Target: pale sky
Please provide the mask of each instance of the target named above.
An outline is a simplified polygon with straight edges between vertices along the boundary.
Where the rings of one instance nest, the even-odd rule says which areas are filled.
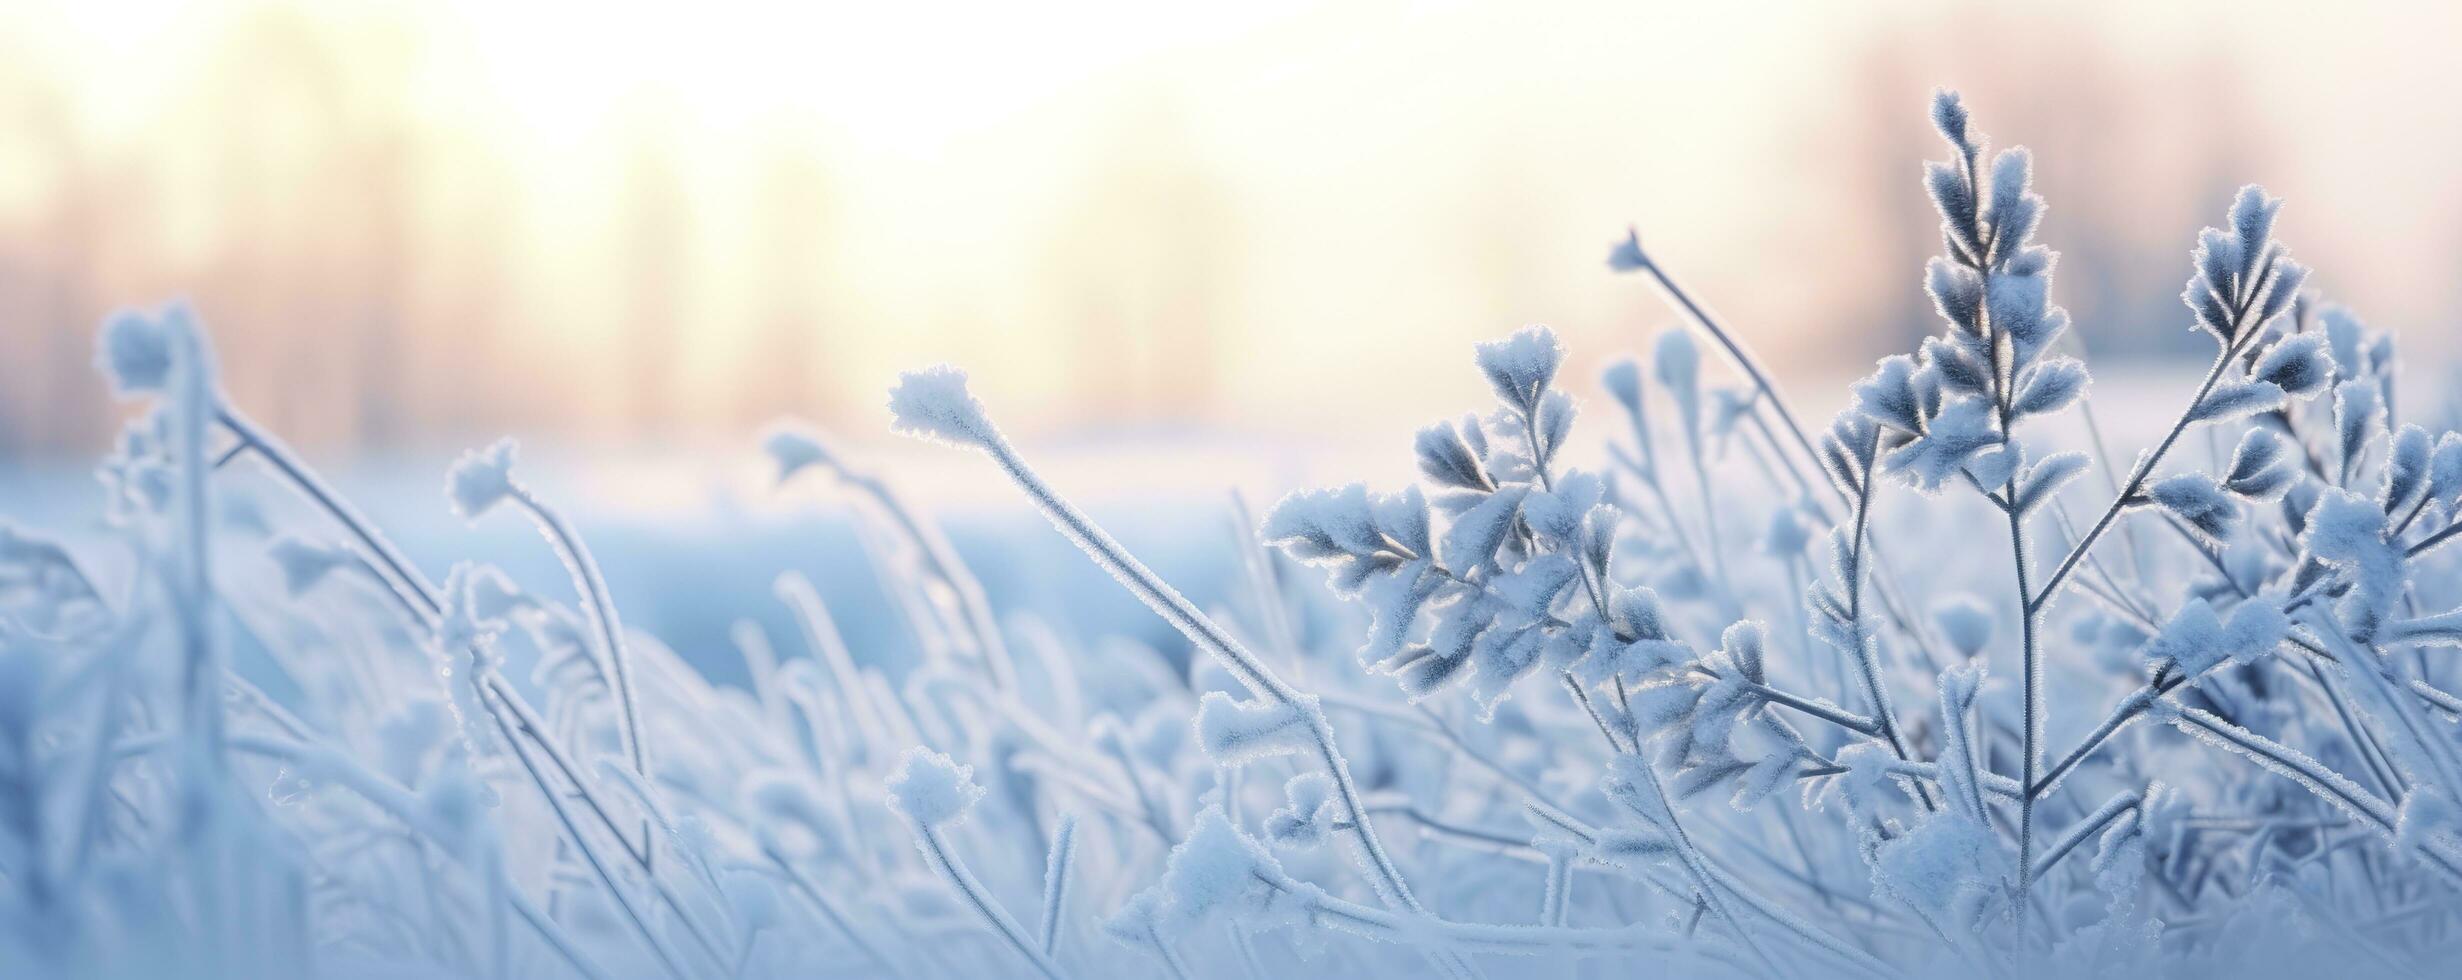
[[[2240,182],[2260,181],[2290,200],[2282,229],[2323,288],[2424,351],[2447,353],[2462,225],[2454,12],[2282,4],[2069,4],[2056,11],[1935,3],[1859,4],[970,4],[175,4],[111,0],[23,7],[1,16],[0,135],[64,126],[85,170],[66,170],[44,144],[0,142],[1,291],[88,269],[75,288],[114,304],[188,294],[235,348],[259,339],[311,364],[351,360],[336,322],[364,320],[363,266],[386,263],[419,383],[394,398],[430,399],[460,383],[446,331],[479,302],[495,388],[519,388],[478,413],[587,437],[624,439],[643,268],[673,268],[674,349],[649,360],[677,386],[664,410],[692,432],[790,412],[858,432],[880,425],[879,395],[899,368],[955,359],[1025,428],[1058,431],[1150,420],[1274,434],[1403,425],[1459,406],[1468,344],[1534,321],[1558,326],[1583,377],[1674,321],[1636,281],[1609,276],[1601,259],[1627,223],[1790,375],[1831,385],[1904,339],[1929,226],[1916,184],[1931,86],[1961,87],[1988,133],[2034,147],[2052,209],[2043,237],[2066,256],[2055,299],[2074,304],[2091,331],[2165,330],[2193,237]],[[348,442],[346,379],[303,394],[265,357],[231,357],[233,388],[321,440]],[[44,265],[69,173],[106,190],[93,257]],[[400,247],[349,246],[370,195],[415,194]],[[349,134],[413,132],[406,183],[361,186],[357,172],[391,159]],[[787,293],[813,308],[808,350],[777,356],[763,325]],[[90,331],[75,305],[0,328],[13,338]],[[673,182],[665,224],[638,218],[643,161]],[[39,430],[66,406],[0,399],[0,423]],[[744,378],[784,358],[791,381],[766,413]],[[771,195],[781,159],[803,168],[810,195]],[[316,64],[308,82],[261,67],[267,52]],[[301,130],[276,102],[295,97],[330,114]]]

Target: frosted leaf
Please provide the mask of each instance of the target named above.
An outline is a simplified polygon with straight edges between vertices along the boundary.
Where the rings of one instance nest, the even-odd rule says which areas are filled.
[[[1650,672],[1688,659],[1693,651],[1673,640],[1647,638],[1626,642],[1614,642],[1612,632],[1606,645],[1594,647],[1573,669],[1576,679],[1587,686],[1598,687],[1619,676],[1629,683]]]
[[[2450,511],[2455,508],[2457,500],[2462,500],[2462,433],[2446,432],[2438,438],[2430,457],[2427,495],[2429,499]]]
[[[953,366],[943,364],[903,373],[889,394],[888,406],[892,416],[892,428],[899,433],[962,447],[989,446],[1000,438],[980,403],[968,390],[966,372]]]
[[[1973,190],[1966,180],[1962,169],[1955,164],[1938,161],[1926,161],[1924,168],[1925,187],[1942,221],[1943,234],[1957,252],[1971,261],[1979,261],[1983,255],[1980,230],[1974,226],[1975,204]]]
[[[2090,461],[2086,454],[2072,451],[2055,454],[2041,459],[2027,468],[2019,481],[2015,504],[2017,512],[2023,516],[2050,499],[2069,483],[2088,469]]]
[[[2301,543],[2306,553],[2343,571],[2355,583],[2350,600],[2354,631],[2362,638],[2388,618],[2401,593],[2405,579],[2405,558],[2402,548],[2387,539],[2387,516],[2372,501],[2346,490],[2330,488],[2323,492],[2306,517]]]
[[[1984,359],[1968,349],[1976,338],[1958,334],[1958,339],[1936,336],[1924,338],[1918,358],[1938,373],[1945,390],[1963,394],[1988,394],[1993,383],[1993,372]]]
[[[2416,425],[2405,425],[2391,440],[2379,501],[2380,507],[2389,514],[2408,509],[2426,488],[2432,441],[2428,431]]]
[[[1530,492],[1522,504],[1522,516],[1534,531],[1554,541],[1568,541],[1575,538],[1588,511],[1602,500],[1604,485],[1595,475],[1582,471],[1574,471],[1557,480],[1553,491],[1539,490]]]
[[[2016,337],[2036,336],[2046,311],[2050,283],[2047,276],[2038,274],[2013,274],[1996,272],[1989,275],[1986,305],[1991,324],[1995,330]]]
[[[1932,94],[1931,117],[1937,132],[1954,147],[1962,149],[1980,141],[1980,134],[1974,134],[1970,139],[1969,126],[1969,114],[1958,92],[1947,89],[1938,89]]]
[[[1284,786],[1286,804],[1269,815],[1264,824],[1269,839],[1278,845],[1296,848],[1312,847],[1322,843],[1339,817],[1331,779],[1322,771],[1308,771],[1292,777]]]
[[[1698,432],[1700,425],[1700,357],[1698,349],[1688,331],[1680,327],[1661,332],[1654,349],[1654,370],[1657,378],[1677,405],[1680,417],[1688,432]]]
[[[885,784],[890,808],[923,827],[934,827],[960,819],[985,793],[972,779],[973,766],[956,764],[948,755],[916,746],[904,752],[898,769]]]
[[[1965,929],[1974,927],[2012,873],[2014,863],[1993,831],[1963,813],[1945,812],[1931,816],[1904,835],[1880,845],[1873,857],[1873,879],[1876,891],[1906,904],[1942,929]]]
[[[1529,489],[1526,485],[1511,485],[1489,495],[1480,503],[1456,517],[1439,543],[1438,558],[1449,568],[1457,572],[1467,572],[1491,561],[1518,517],[1518,509]]]
[[[1297,491],[1285,497],[1268,512],[1261,531],[1267,541],[1291,549],[1294,557],[1305,561],[1334,556],[1354,556],[1374,552],[1383,545],[1365,486],[1355,483],[1334,489]]]
[[[2268,655],[2286,637],[2290,623],[2277,603],[2263,598],[2247,600],[2235,609],[2227,624],[2204,598],[2190,598],[2147,645],[2142,654],[2149,664],[2187,678],[2196,678],[2226,661],[2249,663]]]
[[[1940,316],[1962,335],[1971,338],[1981,338],[1981,314],[1983,299],[1982,279],[1972,268],[1935,256],[1926,265],[1926,288]]]
[[[1721,651],[1738,669],[1744,677],[1754,683],[1765,683],[1767,679],[1764,664],[1768,635],[1768,625],[1755,620],[1742,620],[1728,626],[1721,634]]]
[[[2287,258],[2278,258],[2275,262],[2274,276],[2251,319],[2251,323],[2262,323],[2274,317],[2292,304],[2309,274],[2309,270],[2304,266]]]
[[[2239,418],[2280,408],[2287,402],[2284,390],[2270,382],[2257,381],[2219,383],[2188,414],[2189,422],[2213,422]]]
[[[464,452],[448,471],[447,494],[455,512],[466,520],[474,521],[515,492],[511,472],[517,450],[517,442],[506,437],[483,449]]]
[[[2150,488],[2149,495],[2155,503],[2178,517],[2201,535],[2218,545],[2228,540],[2240,518],[2240,511],[2233,499],[2211,478],[2201,473],[2182,473],[2163,479]]]
[[[1876,372],[1851,386],[1854,410],[1873,421],[1904,432],[1920,432],[1923,426],[1922,411],[1911,380],[1917,368],[1913,359],[1904,355],[1894,355],[1879,361]]]
[[[2281,496],[2300,475],[2298,464],[2288,459],[2289,445],[2282,437],[2268,429],[2252,428],[2243,437],[2235,450],[2223,484],[2232,493],[2253,500],[2270,500]]]
[[[2374,380],[2359,379],[2338,384],[2334,391],[2334,419],[2336,428],[2338,457],[2347,469],[2363,450],[2369,431],[2383,411],[2382,392]]]
[[[1444,487],[1485,491],[1493,486],[1470,446],[1451,422],[1439,422],[1419,430],[1414,445],[1418,467],[1423,475]]]
[[[1989,215],[1993,230],[1992,252],[1994,258],[2005,256],[2029,240],[2041,215],[2043,198],[2030,192],[2031,160],[2029,152],[2021,146],[2004,150],[1995,156],[1991,169],[1991,204]]]
[[[2243,280],[2253,279],[2259,259],[2255,247],[2268,241],[2275,216],[2282,204],[2281,199],[2269,196],[2260,185],[2248,184],[2239,189],[2229,213],[2229,218],[2235,238],[2244,245],[2248,253],[2233,271]]]
[[[1414,702],[1425,699],[1464,677],[1461,669],[1469,663],[1469,649],[1465,647],[1457,651],[1441,652],[1428,645],[1417,645],[1402,650],[1379,664],[1384,671],[1393,675],[1408,698]]]
[[[835,455],[821,437],[804,423],[790,420],[782,420],[771,424],[762,439],[763,450],[776,466],[776,480],[782,483],[803,470],[813,467],[835,468],[838,464]]]
[[[1280,882],[1287,880],[1276,859],[1232,825],[1219,806],[1209,806],[1199,812],[1189,837],[1173,848],[1160,884],[1165,897],[1157,920],[1173,931],[1186,931],[1230,906],[1259,906],[1270,902]]]
[[[1269,756],[1302,752],[1315,745],[1306,715],[1298,705],[1267,701],[1237,700],[1220,691],[1209,691],[1201,699],[1194,723],[1198,743],[1209,759],[1219,766],[1238,766]]]
[[[2249,375],[2250,380],[2274,384],[2290,395],[2304,397],[2322,391],[2333,379],[2335,367],[2327,348],[2328,342],[2324,335],[2311,332],[2290,336],[2268,348],[2258,359]]]
[[[1951,648],[1964,658],[1972,658],[1980,654],[1990,641],[1996,620],[1990,608],[1977,598],[1965,593],[1945,598],[1934,605],[1932,613],[1934,623]]]
[[[1577,411],[1573,398],[1564,392],[1551,390],[1540,398],[1534,423],[1539,449],[1539,463],[1543,465],[1552,460],[1569,436]]]
[[[2333,306],[2323,310],[2320,314],[2324,334],[2328,341],[2337,383],[2367,376],[2369,372],[2364,346],[2366,339],[2366,329],[2345,307]]]
[[[1530,325],[1501,340],[1476,344],[1476,360],[1498,397],[1505,402],[1527,413],[1535,410],[1542,394],[1550,385],[1563,357],[1563,351],[1551,329],[1541,325]]]
[[[1965,465],[1964,469],[1975,481],[1977,485],[1986,488],[1998,488],[2007,486],[2015,472],[2020,454],[2015,442],[1989,448],[1971,458]]]
[[[1482,635],[1472,648],[1472,697],[1481,707],[1483,720],[1491,720],[1498,705],[1510,695],[1512,685],[1539,667],[1547,635],[1537,628],[1516,631],[1492,630]]]
[[[109,381],[114,394],[123,398],[166,390],[179,343],[173,336],[175,332],[191,328],[185,305],[174,304],[155,317],[130,309],[113,314],[104,325],[96,354],[96,365]]]
[[[1921,437],[1891,452],[1882,464],[1884,470],[1901,476],[1920,492],[1934,493],[1971,458],[1999,441],[1999,435],[1993,430],[1990,404],[1981,398],[1966,398],[1950,404],[1935,417]]]
[[[1492,579],[1492,587],[1496,594],[1520,612],[1535,617],[1544,615],[1555,600],[1579,574],[1579,568],[1572,559],[1561,554],[1549,553],[1534,558],[1513,571]]]
[[[1756,762],[1742,774],[1734,778],[1736,789],[1729,802],[1736,810],[1749,812],[1795,780],[1801,767],[1793,749],[1789,747],[1775,752]]]
[[[2062,357],[2042,361],[2029,368],[2013,406],[2014,413],[2020,416],[2042,414],[2059,411],[2075,403],[2084,393],[2090,380],[2086,367],[2076,359]]]

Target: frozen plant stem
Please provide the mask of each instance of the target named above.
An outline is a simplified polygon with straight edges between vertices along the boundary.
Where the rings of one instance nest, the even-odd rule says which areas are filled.
[[[1049,957],[1055,952],[1074,864],[1076,820],[1074,814],[1063,814],[1058,823],[1048,852],[1042,916],[1039,932],[1041,952]]]
[[[596,632],[617,695],[623,751],[633,771],[647,779],[646,755],[639,729],[638,707],[621,625],[598,566],[582,541],[560,514],[543,503],[528,487],[516,482],[511,486],[511,499],[530,515],[573,576]]]
[[[1348,765],[1336,746],[1332,729],[1312,697],[1303,696],[1222,628],[1161,579],[1082,512],[1052,489],[1020,456],[963,389],[919,392],[917,398],[939,400],[920,405],[922,418],[910,421],[905,412],[918,406],[900,403],[905,388],[954,378],[960,387],[964,377],[951,369],[907,375],[891,402],[903,429],[984,451],[1004,470],[1057,530],[1163,619],[1219,663],[1256,697],[1297,710],[1305,722],[1319,760],[1327,768],[1344,811],[1356,815],[1350,828],[1380,899],[1420,917],[1427,914],[1375,833]],[[1474,975],[1465,962],[1430,951],[1439,966],[1451,975]]]
[[[951,851],[939,828],[917,821],[914,826],[920,848],[935,870],[961,892],[980,917],[994,925],[1003,938],[1047,980],[1063,980],[1063,974],[1047,953],[1028,937],[1016,921],[993,900],[983,885]]]

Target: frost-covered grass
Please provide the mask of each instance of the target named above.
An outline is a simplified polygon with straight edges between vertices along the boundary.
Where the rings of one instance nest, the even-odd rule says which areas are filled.
[[[935,523],[862,462],[792,424],[764,437],[779,480],[833,484],[862,517],[870,560],[832,573],[877,578],[887,611],[835,609],[800,575],[776,581],[793,636],[739,623],[733,651],[675,651],[626,624],[588,542],[505,442],[465,455],[445,477],[446,503],[469,521],[534,529],[567,576],[523,581],[487,564],[421,568],[298,455],[220,395],[205,333],[179,308],[108,322],[98,361],[141,413],[101,468],[124,576],[25,528],[0,531],[0,974],[34,976],[1353,976],[2446,974],[2456,956],[2462,767],[2450,649],[2461,646],[2462,436],[2402,423],[2393,341],[2313,297],[2271,226],[2279,203],[2252,187],[2193,242],[2185,321],[2213,342],[2213,360],[2133,458],[2112,455],[2053,279],[2023,150],[1990,155],[1954,95],[1933,107],[1950,154],[1925,170],[1944,242],[1925,275],[1942,330],[1852,386],[1852,407],[1820,427],[1798,417],[1747,348],[1631,237],[1609,259],[1662,291],[1688,323],[1602,375],[1604,422],[1583,430],[1555,335],[1533,326],[1469,352],[1492,401],[1416,433],[1417,485],[1294,492],[1221,548],[1241,594],[1216,608],[1190,601],[1051,485],[950,366],[910,373],[889,396],[898,430],[981,455],[1050,525],[1186,642],[1174,651],[1077,638],[1107,626],[999,607]],[[893,616],[912,640],[898,651],[849,647],[835,615]],[[282,486],[304,518],[233,503],[239,478]],[[718,686],[689,664],[739,656],[749,684]],[[1579,440],[1608,446],[1602,473],[1566,464]]]

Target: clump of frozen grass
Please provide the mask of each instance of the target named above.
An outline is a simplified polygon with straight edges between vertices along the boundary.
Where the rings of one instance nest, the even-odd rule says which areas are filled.
[[[2432,975],[2448,957],[2462,867],[2462,700],[2446,654],[2462,644],[2462,440],[2400,394],[2394,341],[2309,292],[2277,229],[2283,204],[2251,187],[2192,243],[2184,316],[2215,360],[2164,412],[2158,438],[2116,467],[2095,424],[2096,391],[2058,304],[2027,153],[1991,150],[1962,101],[1943,94],[1931,113],[1948,155],[1922,171],[1943,239],[1923,278],[1941,329],[1850,386],[1848,410],[1807,428],[1748,347],[1629,233],[1607,263],[1652,285],[1686,321],[1600,373],[1614,431],[1590,454],[1561,338],[1538,326],[1474,347],[1461,375],[1415,379],[1488,404],[1412,434],[1415,483],[1297,491],[1239,528],[1221,601],[1175,589],[1049,485],[949,366],[907,374],[889,398],[898,431],[986,454],[1060,532],[1182,637],[1193,656],[1118,639],[1148,624],[1094,619],[1073,603],[996,608],[962,553],[861,461],[812,429],[782,422],[762,438],[780,483],[848,489],[870,562],[825,567],[877,578],[885,608],[833,607],[799,574],[778,580],[792,635],[736,624],[747,686],[716,687],[685,657],[623,626],[581,531],[534,492],[509,440],[468,454],[449,470],[446,505],[474,522],[510,509],[538,528],[567,567],[571,600],[466,561],[439,583],[217,387],[203,332],[183,307],[113,317],[96,356],[117,394],[147,403],[104,465],[111,522],[135,568],[0,526],[0,961],[41,976],[1247,976],[1663,972],[1718,975],[2148,975],[2343,969]],[[305,518],[227,502],[262,485],[298,498]],[[838,616],[884,617],[889,644],[850,644]]]

